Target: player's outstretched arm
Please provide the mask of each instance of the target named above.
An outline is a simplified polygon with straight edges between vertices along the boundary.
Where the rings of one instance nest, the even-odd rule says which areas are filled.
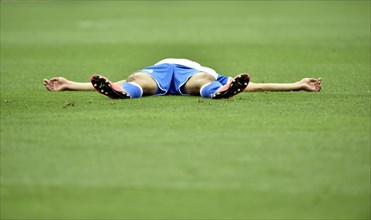
[[[94,87],[93,86],[90,82],[77,82],[69,80],[63,77],[54,77],[50,79],[44,79],[44,85],[48,91],[63,91],[67,90],[76,91],[95,91]],[[114,83],[120,85],[126,80],[124,80]]]
[[[256,83],[250,82],[244,91],[245,92],[255,92],[274,91],[302,91],[300,90],[306,91],[317,92],[321,90],[321,86],[322,80],[321,78],[305,78],[301,80],[301,81],[293,83]]]
[[[62,77],[53,77],[55,78],[48,79],[44,79],[44,86],[50,91],[63,91],[67,90],[78,91],[92,91],[95,89],[94,88],[91,83],[89,83],[75,82]]]

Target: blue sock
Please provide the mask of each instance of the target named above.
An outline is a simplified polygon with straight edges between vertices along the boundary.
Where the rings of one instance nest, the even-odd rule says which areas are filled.
[[[143,91],[141,87],[136,83],[132,82],[126,82],[121,85],[121,86],[130,96],[132,98],[138,98],[142,97],[143,93]]]
[[[212,96],[222,85],[221,83],[217,81],[213,81],[213,82],[208,83],[201,87],[200,92],[201,97],[207,98],[211,98]]]

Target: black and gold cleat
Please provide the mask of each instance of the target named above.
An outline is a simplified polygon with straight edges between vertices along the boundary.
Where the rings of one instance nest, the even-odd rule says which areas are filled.
[[[131,98],[130,95],[119,86],[116,85],[109,80],[103,76],[96,74],[92,76],[91,76],[90,80],[94,88],[100,93],[107,96],[112,99],[127,99]]]
[[[223,86],[216,92],[213,94],[212,99],[227,99],[244,91],[245,88],[247,87],[250,80],[250,78],[249,74],[240,74],[233,78],[230,82]]]

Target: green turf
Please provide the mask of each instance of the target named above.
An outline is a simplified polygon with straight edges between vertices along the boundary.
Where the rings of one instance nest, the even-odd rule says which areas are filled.
[[[89,1],[45,1],[41,2],[1,1],[1,219],[92,219],[174,218],[193,219],[237,218],[246,219],[370,219],[370,1],[183,1],[179,2]],[[280,93],[245,93],[228,100],[212,100],[195,97],[148,97],[134,100],[112,101],[95,92],[48,92],[43,88],[42,79],[60,75],[78,81],[87,81],[92,73],[99,72],[114,80],[123,79],[133,72],[166,57],[181,57],[195,60],[226,75],[249,71],[253,82],[292,82],[308,76],[323,78],[323,90],[319,93],[294,92]]]

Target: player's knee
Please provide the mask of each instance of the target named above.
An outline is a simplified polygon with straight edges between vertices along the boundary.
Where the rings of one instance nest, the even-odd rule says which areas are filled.
[[[130,75],[127,79],[127,82],[145,82],[152,81],[152,79],[148,74],[140,72]]]
[[[211,81],[215,81],[216,80],[214,76],[207,74],[209,75],[205,76],[206,80]]]
[[[125,81],[130,82],[134,82],[140,80],[135,74],[131,75],[127,78],[127,80]]]
[[[126,81],[129,82],[135,83],[140,86],[143,90],[143,94],[144,96],[149,95],[154,95],[157,90],[157,85],[155,81],[146,73],[139,72],[129,76]]]
[[[192,77],[193,79],[193,80],[201,82],[211,82],[216,80],[214,76],[213,76],[208,73],[204,72],[200,72],[196,74]]]

